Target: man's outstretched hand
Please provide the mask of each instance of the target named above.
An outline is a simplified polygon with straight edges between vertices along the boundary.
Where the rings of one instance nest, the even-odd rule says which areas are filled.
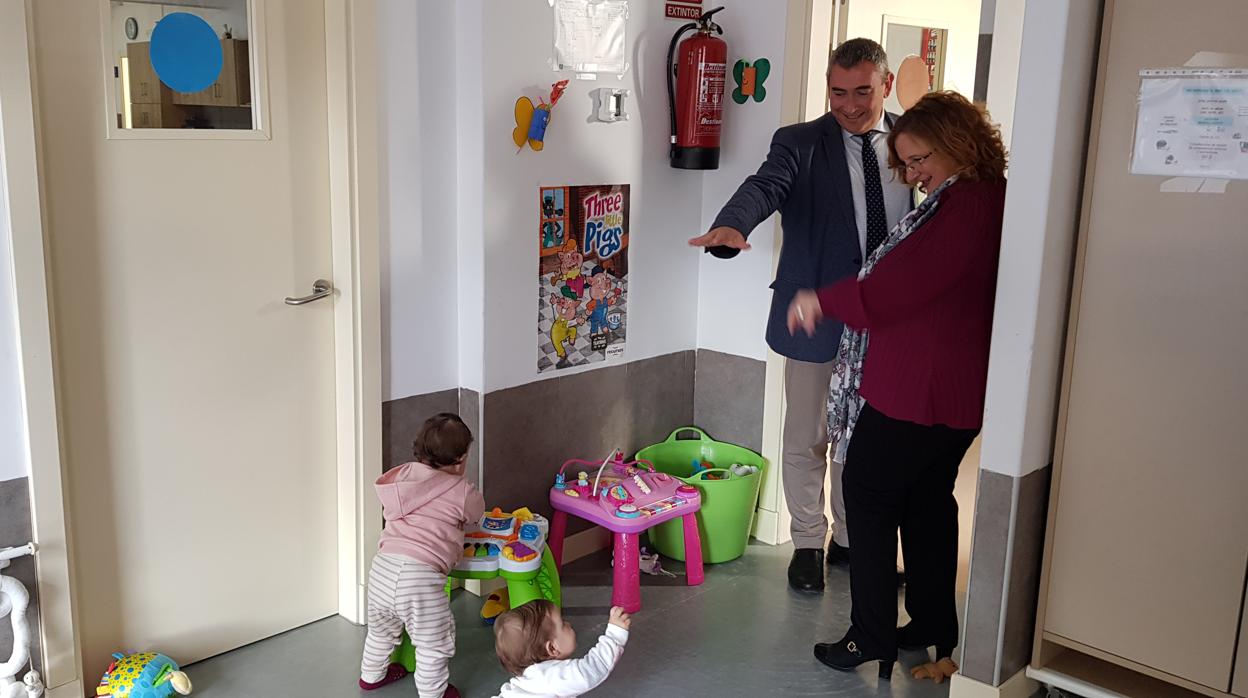
[[[744,235],[737,229],[726,226],[719,226],[698,237],[693,238],[689,240],[689,246],[708,248],[722,246],[740,250],[747,250],[752,249]]]

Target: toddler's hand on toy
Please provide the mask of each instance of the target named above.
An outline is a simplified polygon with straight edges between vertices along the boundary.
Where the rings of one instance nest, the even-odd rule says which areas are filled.
[[[615,625],[623,629],[628,630],[631,624],[631,616],[621,607],[617,606],[613,606],[610,611],[610,624]]]

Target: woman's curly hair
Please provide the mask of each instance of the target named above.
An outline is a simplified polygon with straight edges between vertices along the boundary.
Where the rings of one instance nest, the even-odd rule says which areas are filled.
[[[964,179],[996,181],[1004,179],[1008,156],[998,127],[990,121],[986,110],[952,90],[928,93],[897,119],[888,135],[889,165],[904,182],[906,178],[906,163],[899,157],[895,146],[896,138],[903,132],[920,139],[956,164],[956,173]]]

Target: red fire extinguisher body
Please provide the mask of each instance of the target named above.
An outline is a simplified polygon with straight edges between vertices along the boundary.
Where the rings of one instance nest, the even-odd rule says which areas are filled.
[[[716,169],[718,165],[723,116],[727,52],[727,44],[709,31],[701,30],[680,43],[676,71],[676,132],[671,154],[671,166],[683,169]]]

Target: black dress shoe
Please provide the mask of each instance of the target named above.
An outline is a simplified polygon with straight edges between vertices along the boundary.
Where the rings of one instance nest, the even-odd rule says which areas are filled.
[[[919,651],[926,652],[929,647],[936,647],[937,655],[937,660],[948,657],[952,657],[954,645],[942,645],[922,636],[914,627],[912,622],[897,629],[897,640],[898,648],[905,651]]]
[[[797,591],[805,593],[821,593],[824,588],[823,561],[823,553],[822,549],[802,548],[794,551],[788,570],[788,580],[790,587]]]
[[[895,660],[866,655],[854,640],[846,638],[836,643],[819,643],[814,646],[814,656],[823,664],[837,670],[846,672],[855,670],[859,666],[871,661],[878,661],[878,677],[882,680],[890,680]]]
[[[831,541],[828,546],[826,557],[826,563],[830,566],[837,566],[842,565],[848,567],[850,564],[849,547],[839,545],[835,541]]]

